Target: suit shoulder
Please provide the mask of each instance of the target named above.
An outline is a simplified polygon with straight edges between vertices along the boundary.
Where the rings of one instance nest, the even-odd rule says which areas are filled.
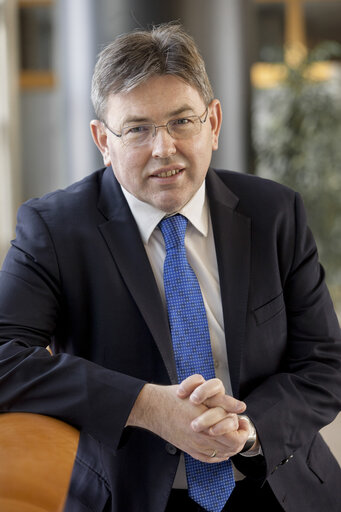
[[[255,175],[225,170],[216,170],[215,172],[228,188],[238,197],[240,206],[247,209],[261,205],[276,208],[283,208],[287,204],[291,207],[297,195],[295,191],[284,185],[269,179],[264,178]]]
[[[34,198],[25,202],[23,206],[31,207],[43,215],[49,212],[58,212],[58,216],[64,212],[69,214],[73,211],[84,211],[88,210],[92,203],[96,205],[102,178],[105,169],[101,169],[92,173],[81,180],[74,183],[64,189],[59,189],[49,193],[39,198]]]
[[[273,180],[252,174],[220,169],[215,169],[216,173],[222,181],[234,191],[233,189],[239,190],[243,190],[249,188],[257,191],[263,190],[266,192],[281,193],[290,195],[295,194],[295,191],[285,185],[279,183]]]

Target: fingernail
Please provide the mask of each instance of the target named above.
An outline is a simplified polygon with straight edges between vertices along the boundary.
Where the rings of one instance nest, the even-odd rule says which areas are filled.
[[[199,403],[200,401],[198,396],[194,393],[192,393],[191,397],[191,401],[195,403]]]
[[[193,430],[196,431],[198,428],[198,423],[194,421],[191,423],[191,425]]]
[[[237,407],[237,412],[241,412],[245,411],[246,407],[246,404],[242,402],[238,404]]]

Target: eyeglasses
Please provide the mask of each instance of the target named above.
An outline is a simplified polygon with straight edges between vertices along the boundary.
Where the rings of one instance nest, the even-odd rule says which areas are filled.
[[[122,143],[126,146],[137,147],[149,144],[156,135],[157,129],[162,127],[166,128],[169,135],[175,139],[187,139],[200,133],[202,124],[206,121],[208,113],[208,108],[207,106],[203,114],[199,116],[189,116],[171,120],[163,125],[156,125],[153,123],[143,124],[139,124],[123,127],[121,133],[115,133],[103,120],[102,122],[111,133],[117,137],[121,137]]]

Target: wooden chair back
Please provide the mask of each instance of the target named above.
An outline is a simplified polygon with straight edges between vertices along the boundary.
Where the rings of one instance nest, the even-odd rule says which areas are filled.
[[[79,431],[66,423],[53,418],[41,415],[26,413],[2,413],[0,417],[0,512],[62,512],[67,493],[79,439]]]

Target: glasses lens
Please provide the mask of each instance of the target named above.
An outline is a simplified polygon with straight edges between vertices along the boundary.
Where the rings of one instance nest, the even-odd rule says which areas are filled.
[[[175,138],[188,138],[199,133],[201,124],[199,118],[195,116],[196,117],[192,117],[184,118],[173,120],[168,123],[168,130],[171,136]]]
[[[124,144],[133,146],[137,146],[145,144],[149,142],[152,138],[154,130],[154,125],[150,124],[151,125],[139,125],[128,127],[123,128],[122,133],[122,140]]]

